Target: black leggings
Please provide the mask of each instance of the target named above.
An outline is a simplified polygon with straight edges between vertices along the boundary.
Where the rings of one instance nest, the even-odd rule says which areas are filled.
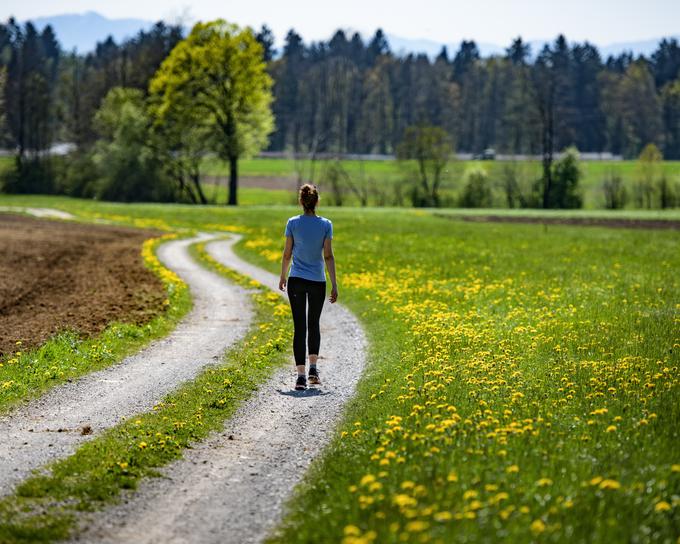
[[[292,276],[287,280],[287,290],[292,312],[294,324],[294,333],[293,348],[296,365],[305,365],[306,356],[305,351],[305,337],[307,333],[308,353],[318,355],[320,344],[320,334],[319,321],[324,301],[326,289],[326,282],[309,280]],[[309,304],[308,313],[306,309],[307,300]]]

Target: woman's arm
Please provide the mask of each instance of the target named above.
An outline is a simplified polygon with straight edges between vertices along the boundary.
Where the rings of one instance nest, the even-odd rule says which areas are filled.
[[[332,304],[336,302],[338,295],[336,277],[335,262],[332,247],[332,241],[329,237],[324,240],[324,257],[326,265],[331,281],[331,287],[332,285],[331,294],[329,300]]]
[[[293,242],[293,236],[287,236],[285,246],[283,251],[282,260],[282,266],[280,279],[279,284],[279,289],[283,291],[285,290],[287,283],[286,275],[289,267],[292,256]]]

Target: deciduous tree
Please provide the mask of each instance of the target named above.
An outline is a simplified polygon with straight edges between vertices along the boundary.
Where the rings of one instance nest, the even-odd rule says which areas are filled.
[[[150,85],[151,93],[159,103],[157,110],[158,121],[170,123],[178,119],[201,123],[211,136],[206,141],[206,151],[215,151],[222,160],[228,161],[230,167],[228,204],[237,205],[238,169],[238,158],[256,153],[266,145],[268,135],[273,129],[273,118],[270,107],[272,81],[266,70],[262,47],[250,28],[242,29],[223,20],[207,23],[197,23],[187,38],[178,43],[160,67]]]

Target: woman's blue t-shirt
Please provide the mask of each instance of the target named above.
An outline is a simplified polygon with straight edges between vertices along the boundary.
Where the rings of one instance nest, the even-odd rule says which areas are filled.
[[[314,281],[326,281],[323,254],[323,247],[325,238],[332,239],[333,235],[332,222],[320,216],[312,215],[299,215],[288,219],[285,231],[285,236],[293,236],[292,265],[289,276],[298,277]]]

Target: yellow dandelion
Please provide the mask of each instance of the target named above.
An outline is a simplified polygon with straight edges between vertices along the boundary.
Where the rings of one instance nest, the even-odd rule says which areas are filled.
[[[360,485],[364,486],[369,484],[375,481],[376,480],[375,476],[371,474],[366,474],[368,475],[363,476],[360,482]]]
[[[545,523],[542,520],[538,519],[533,521],[530,527],[531,531],[535,534],[539,534],[545,531],[546,527]]]
[[[398,506],[403,507],[410,506],[414,506],[417,504],[417,500],[409,495],[403,494],[397,494],[393,499],[393,503]]]
[[[435,514],[434,514],[433,518],[437,521],[442,522],[447,521],[452,519],[452,514],[448,511],[443,511]]]
[[[418,520],[412,521],[406,524],[405,529],[408,532],[421,532],[425,530],[429,527],[429,523],[425,521]]]
[[[599,484],[599,488],[602,489],[609,489],[614,490],[618,489],[622,486],[621,485],[618,481],[610,479],[605,479]]]
[[[657,503],[656,502],[655,509],[654,507],[655,512],[663,512],[667,511],[671,509],[671,505],[667,502],[665,501],[661,501]]]
[[[353,525],[346,525],[344,529],[344,534],[347,536],[359,536],[361,533],[361,531],[357,526]]]

